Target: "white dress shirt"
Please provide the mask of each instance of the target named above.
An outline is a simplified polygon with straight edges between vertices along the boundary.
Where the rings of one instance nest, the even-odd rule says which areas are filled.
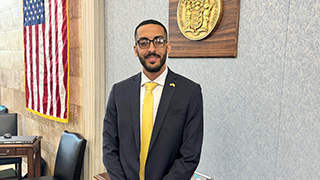
[[[166,78],[168,72],[168,68],[166,67],[165,71],[157,78],[153,81],[150,80],[143,72],[141,73],[140,98],[140,131],[142,127],[142,111],[143,103],[145,95],[146,90],[145,89],[145,83],[152,82],[154,82],[158,84],[152,92],[153,94],[154,99],[153,102],[153,125],[154,123],[158,108],[162,93]]]

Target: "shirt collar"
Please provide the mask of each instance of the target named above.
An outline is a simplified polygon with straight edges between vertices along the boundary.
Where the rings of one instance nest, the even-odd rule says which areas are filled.
[[[153,81],[151,81],[142,71],[141,76],[141,85],[142,87],[145,83],[150,82],[154,82],[158,84],[159,85],[164,86],[166,77],[168,72],[168,69],[166,65],[165,71],[158,77]]]

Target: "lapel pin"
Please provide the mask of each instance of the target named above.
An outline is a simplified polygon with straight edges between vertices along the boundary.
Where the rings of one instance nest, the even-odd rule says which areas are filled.
[[[175,84],[174,83],[170,83],[169,86],[175,87]]]

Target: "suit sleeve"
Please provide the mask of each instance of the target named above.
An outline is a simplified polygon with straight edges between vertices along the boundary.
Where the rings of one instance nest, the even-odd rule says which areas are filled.
[[[103,131],[103,162],[109,175],[111,179],[112,180],[125,180],[126,178],[125,174],[120,161],[119,154],[119,140],[117,124],[117,109],[115,101],[115,85],[114,85],[111,90],[108,102],[105,116],[104,120]]]
[[[190,99],[186,117],[186,123],[184,128],[182,144],[180,148],[180,154],[179,158],[175,160],[169,172],[162,180],[174,180],[178,179],[185,180],[189,180],[193,174],[197,167],[199,162],[203,138],[203,103],[201,89],[200,85],[197,85],[192,94]]]

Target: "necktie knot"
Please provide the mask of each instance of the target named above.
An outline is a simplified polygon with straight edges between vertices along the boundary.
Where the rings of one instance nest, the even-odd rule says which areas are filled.
[[[148,91],[152,92],[154,89],[158,84],[153,82],[148,82],[150,83],[145,83],[146,89],[146,91]]]

